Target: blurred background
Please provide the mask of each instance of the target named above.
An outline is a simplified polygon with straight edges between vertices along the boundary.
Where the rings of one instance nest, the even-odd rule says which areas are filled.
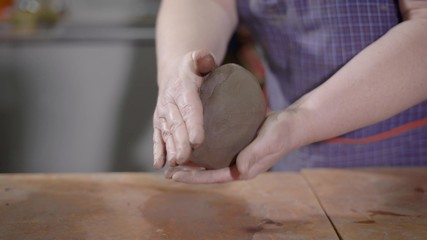
[[[82,172],[105,171],[152,171],[152,113],[154,109],[157,91],[154,43],[154,23],[160,0],[0,0],[0,172]]]
[[[161,0],[0,0],[0,172],[93,172],[116,171],[152,171],[152,114],[154,110],[157,94],[154,36],[155,19]],[[247,30],[243,27],[230,43],[227,61],[234,62],[245,59],[241,64],[253,69],[262,78],[263,71]]]

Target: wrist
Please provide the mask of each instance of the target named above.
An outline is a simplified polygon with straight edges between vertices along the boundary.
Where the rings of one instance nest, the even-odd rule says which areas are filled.
[[[284,110],[279,114],[279,119],[284,123],[281,125],[287,128],[286,132],[290,135],[285,137],[289,139],[287,152],[294,150],[301,147],[312,143],[316,141],[315,136],[316,136],[313,131],[312,121],[313,117],[313,113],[310,108],[308,108],[305,102],[306,97],[302,97],[302,98]]]

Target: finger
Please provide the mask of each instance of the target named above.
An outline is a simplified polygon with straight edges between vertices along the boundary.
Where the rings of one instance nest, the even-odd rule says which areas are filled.
[[[174,174],[179,171],[199,171],[204,170],[206,169],[195,164],[190,162],[191,163],[187,163],[184,165],[177,166],[175,167],[171,167],[165,171],[165,177],[171,179],[173,175]]]
[[[277,145],[277,141],[272,142],[261,135],[265,136],[265,134],[260,134],[259,136],[237,155],[236,164],[241,179],[251,179],[261,173],[266,171],[282,156],[279,145]],[[273,134],[269,134],[270,138],[274,135]]]
[[[229,167],[216,170],[204,170],[196,171],[198,170],[184,171],[177,171],[171,176],[174,181],[186,183],[206,184],[213,183],[220,183],[233,181],[239,179],[239,174],[235,165],[231,167]]]
[[[175,166],[177,167],[172,167],[168,168],[165,172],[165,178],[170,179],[172,179],[172,177],[176,172],[181,171],[190,171],[190,169],[185,169],[179,166]]]
[[[188,133],[188,140],[192,148],[196,148],[201,145],[204,139],[203,116],[203,108],[201,100],[198,91],[194,90],[195,91],[188,91],[183,94],[182,97],[177,99],[177,105],[181,115],[185,123],[185,126]]]
[[[191,56],[193,61],[194,66],[197,74],[201,76],[203,76],[215,69],[217,65],[214,58],[213,53],[208,50],[201,50],[199,51],[194,51]]]
[[[181,164],[185,162],[189,159],[191,153],[191,149],[189,141],[189,138],[186,125],[177,106],[173,104],[169,104],[168,118],[169,130],[172,136],[174,141],[175,151],[175,160],[177,164]]]
[[[170,132],[165,118],[160,118],[161,130],[162,128],[161,134],[164,144],[165,142],[166,150],[166,159],[169,164],[173,166],[175,166],[176,165],[175,160],[175,153],[176,155],[175,145],[173,141],[173,138]]]
[[[165,164],[165,144],[162,138],[160,129],[154,128],[153,139],[153,149],[154,161],[154,165],[153,163],[154,168],[158,169],[162,168]]]
[[[254,177],[254,173],[252,170],[253,166],[258,163],[262,161],[261,156],[263,156],[265,153],[266,148],[262,148],[263,142],[260,137],[257,137],[246,147],[239,153],[236,160],[236,164],[238,171],[241,175],[241,179],[250,179]]]
[[[254,151],[254,147],[253,142],[250,144],[240,152],[237,156],[236,162],[236,166],[240,174],[242,179],[247,179],[250,177],[248,176],[249,172],[250,166],[255,162],[258,157],[255,154],[257,153]]]
[[[196,148],[202,143],[204,139],[203,116],[203,108],[199,93],[199,89],[202,83],[202,78],[191,76],[187,76],[188,78],[192,78],[193,82],[192,81],[193,86],[190,86],[190,89],[184,92],[181,97],[177,99],[177,104],[186,125],[188,133],[190,144],[192,148]],[[210,51],[206,50],[202,50],[198,51],[191,52],[191,59],[188,63],[191,70],[192,69],[193,73],[199,76],[203,76],[211,71],[217,66],[214,59],[213,55]]]

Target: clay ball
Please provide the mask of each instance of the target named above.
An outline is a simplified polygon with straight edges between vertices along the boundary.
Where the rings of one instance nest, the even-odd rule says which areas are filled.
[[[266,106],[264,96],[258,80],[248,71],[239,65],[233,64],[226,64],[217,68],[205,77],[200,90],[200,96],[203,106],[203,110],[205,137],[204,142],[192,152],[191,161],[207,169],[217,169],[227,167],[233,164],[239,152],[243,149],[256,137],[257,131],[265,119],[266,111]]]

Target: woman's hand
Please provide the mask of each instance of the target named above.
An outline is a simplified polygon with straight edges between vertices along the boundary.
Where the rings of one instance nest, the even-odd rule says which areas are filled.
[[[194,183],[210,183],[227,182],[235,180],[250,179],[266,171],[270,168],[283,156],[294,149],[303,144],[301,132],[296,126],[302,123],[296,119],[300,117],[294,110],[286,110],[279,112],[273,112],[268,115],[260,129],[256,138],[244,149],[239,153],[235,165],[229,167],[216,170],[205,170],[194,166],[186,167],[171,167],[166,174],[167,177],[179,182]]]
[[[203,76],[213,70],[216,66],[215,60],[213,56],[209,51],[203,50],[199,50],[190,52],[182,56],[169,60],[159,67],[158,75],[159,79],[159,91],[156,109],[153,118],[154,132],[153,137],[154,167],[159,169],[163,167],[167,161],[172,166],[184,164],[189,159],[192,149],[200,145],[203,141],[204,137],[202,104],[199,95],[199,89],[203,80]]]

